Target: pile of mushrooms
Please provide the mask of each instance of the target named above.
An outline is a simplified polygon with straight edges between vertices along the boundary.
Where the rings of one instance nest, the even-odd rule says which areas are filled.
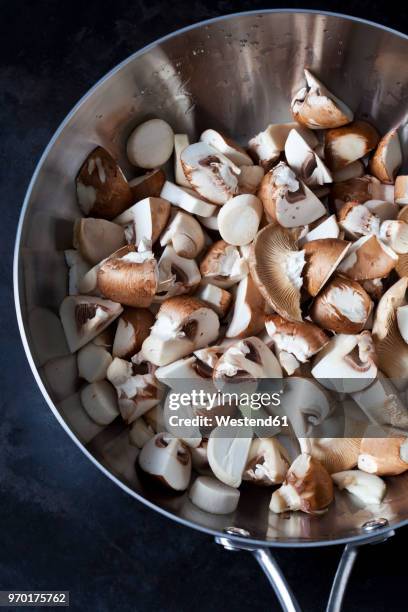
[[[65,252],[69,275],[69,293],[60,306],[60,316],[70,350],[77,355],[78,373],[84,384],[80,392],[82,407],[92,421],[103,427],[120,418],[129,429],[129,442],[139,448],[138,468],[173,491],[188,491],[191,502],[205,511],[227,515],[238,507],[241,481],[271,488],[271,512],[301,511],[308,513],[323,513],[334,499],[334,484],[367,504],[380,503],[387,487],[383,478],[408,471],[408,438],[392,429],[406,419],[404,406],[392,407],[390,419],[384,418],[384,405],[395,396],[384,378],[408,380],[408,176],[397,175],[403,162],[397,127],[382,135],[367,121],[354,118],[353,112],[307,69],[304,86],[292,97],[292,122],[269,125],[242,146],[221,132],[207,128],[193,144],[187,134],[176,134],[162,118],[145,121],[129,134],[126,153],[137,177],[127,178],[109,152],[100,146],[92,150],[79,169],[75,184],[81,217],[74,223],[73,248]],[[258,437],[255,432],[213,427],[206,438],[198,430],[183,439],[166,430],[165,397],[174,380],[184,378],[211,389],[256,387],[262,378],[277,379],[288,391],[281,408],[288,417],[297,442],[289,451],[282,431],[268,437]],[[349,393],[356,407],[384,425],[384,437],[371,437],[368,430],[357,437],[324,438],[331,413],[329,398],[332,393]],[[305,424],[322,432],[321,437],[308,437],[301,428]],[[174,174],[163,171],[173,155]],[[224,410],[219,405],[209,412],[213,415]]]

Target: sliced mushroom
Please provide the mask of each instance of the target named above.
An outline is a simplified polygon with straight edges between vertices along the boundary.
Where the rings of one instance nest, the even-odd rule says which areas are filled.
[[[248,267],[247,263],[235,246],[229,245],[221,239],[210,246],[200,264],[200,270],[202,278],[219,287],[228,288],[242,280],[248,273]]]
[[[372,158],[371,158],[369,166],[371,173],[383,183],[389,184],[393,184],[397,173],[402,163],[402,154],[400,142],[397,130],[395,129],[390,131],[384,136],[382,137]]]
[[[144,199],[151,197],[155,198],[159,197],[165,181],[165,174],[161,167],[148,172],[142,176],[138,176],[128,182],[131,189],[133,202],[138,202]]]
[[[210,476],[199,476],[194,482],[189,492],[189,497],[194,505],[206,512],[220,515],[229,514],[235,511],[238,505],[240,493],[237,489],[229,486]]]
[[[360,204],[357,202],[349,201],[342,205],[338,213],[338,221],[341,228],[354,238],[360,237],[362,235],[379,234],[380,224],[380,218],[368,209],[364,204]]]
[[[68,275],[69,280],[68,289],[69,295],[75,295],[79,293],[79,285],[84,276],[90,271],[90,265],[82,256],[80,252],[75,249],[64,250],[65,260],[69,270]]]
[[[97,264],[119,248],[126,244],[125,236],[123,228],[112,222],[101,219],[88,218],[86,219],[77,219],[74,224],[73,245],[89,263],[93,265]]]
[[[244,165],[249,166],[254,163],[251,158],[242,147],[232,140],[221,133],[211,129],[207,129],[201,134],[200,139],[203,142],[217,150],[239,167]]]
[[[394,202],[394,186],[383,184],[374,177],[369,175],[364,176],[343,181],[339,183],[334,183],[331,187],[331,199],[336,206],[347,201],[355,201],[363,204],[369,200],[378,200],[390,202]]]
[[[296,122],[290,122],[281,124],[271,124],[263,131],[258,134],[249,141],[249,150],[253,152],[259,160],[259,164],[267,171],[271,168],[278,159],[280,155],[284,150],[286,141],[289,134],[292,129],[296,129],[313,149],[318,143],[317,137],[310,130]]]
[[[394,202],[388,202],[380,200],[368,200],[363,204],[369,211],[377,216],[381,221],[392,220],[396,219],[398,215],[399,211],[399,206]]]
[[[161,192],[160,197],[169,201],[174,205],[192,214],[195,214],[205,218],[210,217],[217,211],[217,206],[201,198],[196,193],[195,195],[189,191],[180,187],[169,181],[166,181]]]
[[[236,342],[227,348],[215,364],[213,372],[213,378],[216,388],[225,387],[227,383],[231,383],[236,389],[238,381],[258,381],[259,379],[266,378],[270,379],[275,378],[280,379],[282,376],[282,371],[279,363],[272,351],[268,348],[266,344],[256,337],[250,337]]]
[[[228,200],[221,209],[218,215],[218,229],[222,239],[229,244],[237,246],[246,245],[250,243],[254,238],[258,230],[263,211],[262,204],[258,197],[248,194],[239,195]]]
[[[146,360],[158,366],[166,365],[189,354],[196,349],[204,347],[217,339],[219,331],[219,322],[218,317],[214,311],[195,298],[188,296],[178,296],[167,299],[161,306],[155,323],[148,338],[144,342],[142,346],[142,353]]]
[[[126,423],[130,424],[155,406],[161,401],[163,393],[160,385],[152,374],[134,374],[132,363],[116,357],[112,362],[107,371],[107,377],[117,391],[119,409],[122,417]]]
[[[173,131],[169,124],[162,120],[155,118],[142,123],[133,130],[128,138],[126,148],[129,161],[134,165],[141,168],[150,169],[156,168],[165,164],[172,154],[174,145],[174,136]]]
[[[369,386],[377,376],[377,355],[370,332],[364,331],[358,335],[339,334],[333,337],[327,345],[317,354],[311,373],[324,387],[342,392],[350,393],[359,391]]]
[[[361,438],[346,438],[342,437],[332,438],[319,438],[311,437],[309,438],[301,438],[299,441],[302,452],[307,452],[322,464],[330,474],[353,468],[357,465],[360,447]]]
[[[397,204],[404,205],[408,204],[408,176],[404,175],[401,175],[395,178],[395,201]]]
[[[139,465],[143,471],[155,477],[165,486],[177,491],[184,491],[189,485],[191,474],[191,456],[187,447],[179,440],[167,434],[159,433],[148,441],[143,447],[138,457]]]
[[[240,194],[255,194],[263,178],[265,173],[264,169],[260,166],[256,165],[241,165],[240,168],[241,172],[238,178],[238,182],[239,190]]]
[[[332,175],[324,163],[295,128],[289,134],[285,144],[285,154],[287,162],[298,178],[305,182],[306,185],[311,186],[323,185],[332,182]]]
[[[112,356],[124,359],[129,359],[139,351],[144,341],[148,336],[155,320],[154,316],[148,309],[140,308],[125,308],[118,322],[114,339],[112,351]]]
[[[76,351],[89,342],[113,322],[121,313],[123,309],[120,304],[107,300],[90,296],[67,296],[63,301],[60,307],[60,316],[69,348],[72,353]]]
[[[238,177],[240,173],[240,169],[224,155],[211,146],[203,142],[198,142],[187,147],[181,154],[181,161],[184,172],[194,190],[198,192],[204,198],[215,204],[222,205],[229,199],[238,193]]]
[[[313,75],[309,71],[305,69],[306,86],[299,90],[291,102],[291,108],[294,119],[301,124],[313,129],[322,129],[339,127],[350,123],[353,119],[353,112],[338,98],[331,92]]]
[[[201,277],[200,271],[194,259],[185,258],[177,254],[173,246],[166,246],[158,262],[158,286],[155,301],[161,302],[170,297],[188,292],[200,283]]]
[[[293,321],[302,321],[302,314],[300,308],[300,290],[302,286],[302,272],[305,262],[304,251],[299,251],[295,239],[290,231],[271,224],[267,226],[259,232],[254,241],[250,262],[250,272],[261,293],[269,305],[284,318]]]
[[[280,513],[288,511],[301,511],[306,513],[315,514],[322,513],[332,501],[334,496],[332,479],[325,468],[315,459],[306,454],[301,454],[295,460],[290,467],[285,480],[282,486],[272,494],[270,505],[270,510],[276,513]]]
[[[358,459],[358,468],[362,471],[380,476],[391,476],[400,474],[408,470],[408,438],[402,437],[368,438],[362,438],[360,449],[360,453]]]
[[[191,186],[185,175],[182,167],[181,160],[181,154],[184,150],[190,143],[189,138],[187,134],[174,134],[174,172],[175,180],[176,184],[181,186],[187,187]]]
[[[105,380],[101,380],[87,385],[83,388],[80,394],[81,404],[88,415],[97,425],[105,426],[111,423],[119,414],[115,391],[112,386]]]
[[[106,376],[107,370],[112,361],[112,355],[102,346],[98,346],[90,342],[79,350],[77,355],[78,373],[80,377],[91,383],[103,380]]]
[[[125,227],[128,242],[138,245],[143,241],[150,241],[152,245],[154,244],[166,226],[170,215],[170,203],[161,197],[149,197],[139,201],[121,215],[115,219],[115,223]]]
[[[265,302],[257,286],[251,276],[247,275],[239,284],[235,296],[235,300],[231,320],[226,332],[226,338],[243,338],[258,334],[262,329],[264,325],[264,320]]]
[[[231,294],[226,290],[213,284],[208,283],[201,285],[195,294],[195,297],[199,299],[212,308],[213,308],[220,318],[224,318],[229,310],[231,304],[232,298]]]
[[[329,168],[334,171],[338,170],[366,156],[370,151],[376,147],[379,141],[379,136],[377,130],[371,125],[364,121],[356,121],[344,127],[339,127],[325,131],[325,159]]]
[[[199,446],[190,448],[191,455],[192,459],[192,465],[195,471],[197,471],[199,474],[206,475],[212,474],[209,466],[207,454],[208,438],[202,438]]]
[[[150,425],[147,424],[143,418],[138,418],[131,426],[129,432],[129,439],[130,443],[140,449],[152,438],[154,437],[155,433]]]
[[[367,292],[363,289],[359,283],[341,276],[335,276],[322,290],[316,298],[313,303],[310,313],[312,320],[323,328],[337,333],[346,334],[358,333],[363,330],[365,325],[372,310],[373,304]]]
[[[136,252],[133,247],[128,246],[128,252],[124,254],[119,252],[114,254],[102,263],[97,272],[97,278],[98,288],[103,295],[112,300],[128,306],[139,307],[146,307],[150,305],[158,287],[158,276],[157,263],[151,251]]]
[[[400,220],[387,220],[381,224],[379,236],[382,241],[390,247],[398,254],[408,254],[408,223]]]
[[[370,474],[357,470],[346,470],[331,475],[334,482],[340,490],[344,489],[354,495],[365,504],[380,504],[385,496],[386,490],[386,486],[383,480],[374,474]]]
[[[286,450],[276,438],[257,438],[252,441],[243,475],[243,481],[249,481],[255,484],[266,486],[281,484],[284,480],[289,467],[289,458]]]
[[[274,345],[279,353],[283,351],[294,355],[299,362],[304,363],[317,353],[329,342],[329,338],[324,331],[309,321],[297,322],[289,322],[277,314],[267,315],[265,322],[266,330]]]
[[[122,171],[113,158],[103,147],[97,147],[90,153],[81,167],[76,178],[76,190],[79,207],[84,214],[107,219],[112,219],[131,205],[133,197],[130,187]]]
[[[328,239],[332,238],[335,239],[339,238],[340,234],[340,230],[335,215],[333,214],[317,224],[313,229],[307,232],[305,236],[301,239],[299,239],[299,244],[302,245],[306,242],[310,242],[315,240]]]
[[[311,296],[315,297],[324,286],[346,256],[350,247],[350,243],[343,240],[332,238],[313,240],[303,245],[305,260],[305,264],[303,272],[303,283],[306,290]]]
[[[165,246],[171,243],[178,256],[193,259],[197,257],[204,247],[205,241],[204,234],[200,224],[195,218],[188,214],[180,211],[174,217],[162,235],[160,241],[161,246]]]
[[[362,161],[358,159],[344,167],[334,171],[332,174],[333,182],[338,183],[352,179],[362,177],[365,173],[365,167]]]
[[[258,196],[262,202],[265,211],[274,222],[284,227],[290,228],[304,226],[320,218],[326,213],[326,209],[322,203],[306,185],[297,179],[295,174],[285,162],[281,162],[267,173],[262,180],[258,192]]]
[[[236,488],[240,486],[247,461],[252,439],[252,432],[247,428],[242,427],[238,428],[227,425],[225,426],[219,426],[213,429],[208,440],[207,455],[209,464],[214,474],[220,481],[229,486]]]
[[[338,266],[337,270],[353,280],[368,280],[387,277],[398,261],[398,257],[393,250],[382,242],[374,235],[367,235],[354,242],[349,249],[347,255]]]

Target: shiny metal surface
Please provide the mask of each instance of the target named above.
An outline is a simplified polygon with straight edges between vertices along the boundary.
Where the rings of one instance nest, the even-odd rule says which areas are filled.
[[[152,507],[183,523],[220,536],[227,528],[236,527],[249,533],[249,538],[229,535],[236,542],[266,543],[273,546],[318,545],[364,539],[363,523],[380,517],[386,518],[391,528],[408,521],[408,476],[389,480],[386,501],[379,507],[359,507],[348,495],[339,495],[327,514],[318,518],[297,514],[285,519],[268,512],[269,491],[244,488],[239,507],[233,516],[223,517],[207,514],[194,507],[185,496],[167,497],[140,481],[133,467],[137,451],[128,445],[126,433],[115,423],[103,431],[85,419],[80,409],[75,377],[64,380],[64,386],[54,383],[45,362],[68,354],[56,314],[68,282],[62,250],[71,246],[72,222],[79,214],[75,199],[74,178],[84,157],[98,143],[119,158],[130,179],[132,171],[124,158],[124,141],[133,126],[147,118],[158,116],[168,120],[176,131],[187,132],[194,138],[205,127],[220,128],[244,141],[269,123],[289,119],[289,99],[302,83],[302,67],[308,66],[361,117],[370,119],[383,131],[406,120],[408,85],[408,39],[403,35],[360,20],[310,12],[268,12],[240,14],[214,20],[174,33],[136,53],[101,80],[79,103],[63,123],[47,148],[32,179],[23,208],[17,237],[15,257],[15,293],[17,314],[27,356],[42,393],[59,422],[102,471],[130,494]],[[406,149],[407,129],[401,135]]]

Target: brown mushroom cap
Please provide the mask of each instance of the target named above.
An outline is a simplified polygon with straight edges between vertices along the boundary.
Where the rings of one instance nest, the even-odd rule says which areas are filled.
[[[345,258],[338,267],[338,271],[350,278],[357,281],[375,279],[387,277],[398,261],[398,256],[388,247],[384,244],[374,235],[368,235],[361,238],[352,244]]]
[[[103,148],[98,145],[88,156],[81,167],[76,178],[76,186],[78,202],[80,207],[84,214],[107,219],[112,219],[122,212],[132,204],[133,197],[131,189],[121,169],[111,155]]]
[[[265,325],[267,332],[279,351],[284,351],[295,355],[298,360],[303,363],[322,349],[328,343],[329,338],[325,332],[316,325],[308,321],[298,322],[291,322],[276,314],[272,314],[266,316]]]
[[[350,247],[350,243],[343,240],[331,238],[319,239],[308,242],[303,246],[306,263],[303,271],[304,287],[311,296],[316,296],[334,272],[339,264],[346,255]]]
[[[125,308],[119,320],[112,349],[112,356],[124,359],[129,359],[139,351],[143,342],[150,333],[150,328],[154,325],[155,318],[152,312],[144,308]]]
[[[390,476],[400,474],[408,470],[408,446],[406,437],[367,438],[362,438],[360,449],[360,453],[358,459],[358,466],[361,470],[379,475]]]
[[[408,175],[401,175],[395,178],[395,203],[404,205],[408,204]]]
[[[345,126],[328,130],[325,133],[325,161],[331,170],[337,170],[363,157],[378,145],[379,137],[377,130],[367,122],[363,121],[356,121]]]
[[[89,263],[93,265],[97,264],[126,243],[125,236],[123,228],[111,222],[104,219],[86,218],[81,218],[75,220],[73,235],[73,245]]]
[[[382,182],[388,184],[393,184],[397,173],[402,163],[402,156],[400,143],[397,130],[395,129],[388,132],[380,141],[370,161],[369,167],[372,174]]]
[[[132,193],[133,202],[137,202],[149,197],[159,197],[166,179],[163,169],[159,168],[150,171],[129,181],[129,185]]]

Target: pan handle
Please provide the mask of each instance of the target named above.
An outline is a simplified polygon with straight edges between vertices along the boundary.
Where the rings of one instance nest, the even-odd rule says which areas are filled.
[[[292,590],[286,580],[269,548],[246,546],[231,539],[223,536],[214,538],[216,542],[228,550],[232,550],[236,551],[243,550],[251,552],[261,567],[272,587],[284,612],[301,612],[301,608]],[[377,533],[367,537],[361,542],[347,544],[343,550],[333,582],[326,610],[326,612],[340,612],[350,576],[360,547],[367,544],[374,544],[382,542],[393,536],[395,532],[392,529],[382,530],[381,534]],[[371,531],[375,531],[376,527],[374,525]]]

